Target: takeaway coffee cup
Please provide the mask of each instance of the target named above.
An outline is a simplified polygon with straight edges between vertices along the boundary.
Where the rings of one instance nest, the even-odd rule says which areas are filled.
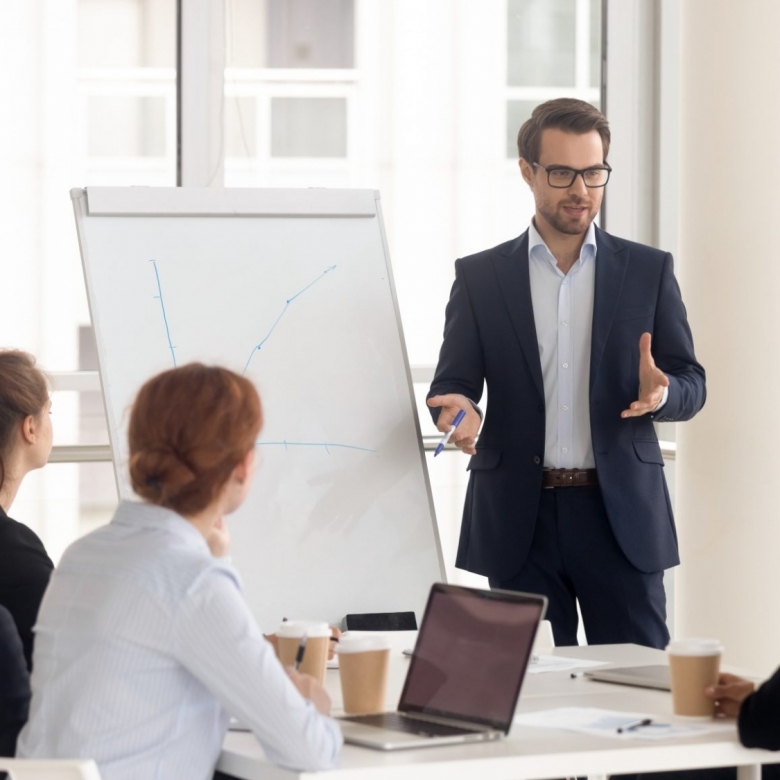
[[[352,636],[347,635],[342,636],[337,650],[339,661],[340,676],[344,711],[349,714],[381,712],[385,709],[385,701],[390,649],[388,641],[382,637]]]
[[[713,718],[715,710],[715,702],[704,694],[705,688],[717,684],[723,647],[717,639],[688,639],[672,641],[667,648],[670,671],[674,714],[679,717],[704,720]]]
[[[306,648],[303,660],[298,671],[313,676],[322,684],[324,679],[331,635],[331,630],[326,622],[300,621],[284,621],[277,632],[278,657],[284,666],[294,666],[297,653],[303,636],[306,635]]]

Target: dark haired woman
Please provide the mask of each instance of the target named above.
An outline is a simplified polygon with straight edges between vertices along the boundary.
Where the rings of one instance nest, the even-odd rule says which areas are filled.
[[[244,502],[252,479],[256,438],[263,423],[259,399],[251,382],[225,369],[193,364],[162,373],[142,386],[132,410],[129,426],[130,475],[133,488],[144,502],[122,502],[110,524],[77,541],[66,551],[50,583],[38,619],[29,721],[19,739],[18,754],[26,758],[88,757],[97,760],[103,780],[150,778],[205,780],[212,776],[231,714],[253,730],[270,760],[287,767],[309,771],[330,768],[343,743],[337,724],[327,716],[331,702],[316,680],[282,668],[243,600],[237,574],[222,556],[230,542],[224,518]]]
[[[52,436],[49,394],[45,378],[36,367],[34,357],[24,352],[13,350],[0,350],[0,604],[10,612],[18,630],[28,667],[32,664],[33,628],[43,595],[54,567],[40,539],[30,528],[11,519],[8,514],[23,480],[28,473],[45,465],[51,452]]]

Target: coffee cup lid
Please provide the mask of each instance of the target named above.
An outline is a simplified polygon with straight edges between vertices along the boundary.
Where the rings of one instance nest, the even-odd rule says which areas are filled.
[[[359,653],[390,649],[390,643],[384,636],[349,636],[348,634],[342,636],[336,649],[339,654]]]
[[[331,636],[331,632],[330,628],[326,622],[299,620],[283,621],[278,630],[277,635],[284,638],[301,638],[305,633],[308,638]]]
[[[693,638],[695,639],[683,639],[670,642],[666,649],[667,653],[672,655],[691,656],[708,656],[722,654],[724,649],[720,641],[715,639]]]

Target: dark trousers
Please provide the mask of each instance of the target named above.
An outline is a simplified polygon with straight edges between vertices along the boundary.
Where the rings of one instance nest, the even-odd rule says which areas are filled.
[[[662,572],[644,573],[635,568],[624,555],[612,532],[598,487],[567,487],[542,490],[534,537],[529,554],[520,571],[509,580],[490,579],[490,587],[543,594],[549,599],[547,618],[551,621],[556,646],[577,645],[578,618],[576,602],[580,604],[588,644],[634,643],[655,648],[664,648],[670,639],[666,623],[666,602]]]

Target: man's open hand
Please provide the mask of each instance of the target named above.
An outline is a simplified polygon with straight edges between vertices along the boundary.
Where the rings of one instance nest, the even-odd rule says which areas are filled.
[[[669,379],[655,364],[651,351],[651,333],[642,333],[639,344],[640,355],[639,368],[639,399],[631,404],[629,408],[621,413],[621,418],[637,417],[655,411],[663,399],[664,389],[669,386]]]
[[[476,453],[475,444],[482,420],[470,401],[466,396],[459,394],[447,394],[432,397],[426,402],[430,407],[441,408],[437,423],[437,429],[443,433],[449,432],[455,417],[459,411],[464,410],[466,415],[452,435],[450,441],[467,454],[472,455]]]

